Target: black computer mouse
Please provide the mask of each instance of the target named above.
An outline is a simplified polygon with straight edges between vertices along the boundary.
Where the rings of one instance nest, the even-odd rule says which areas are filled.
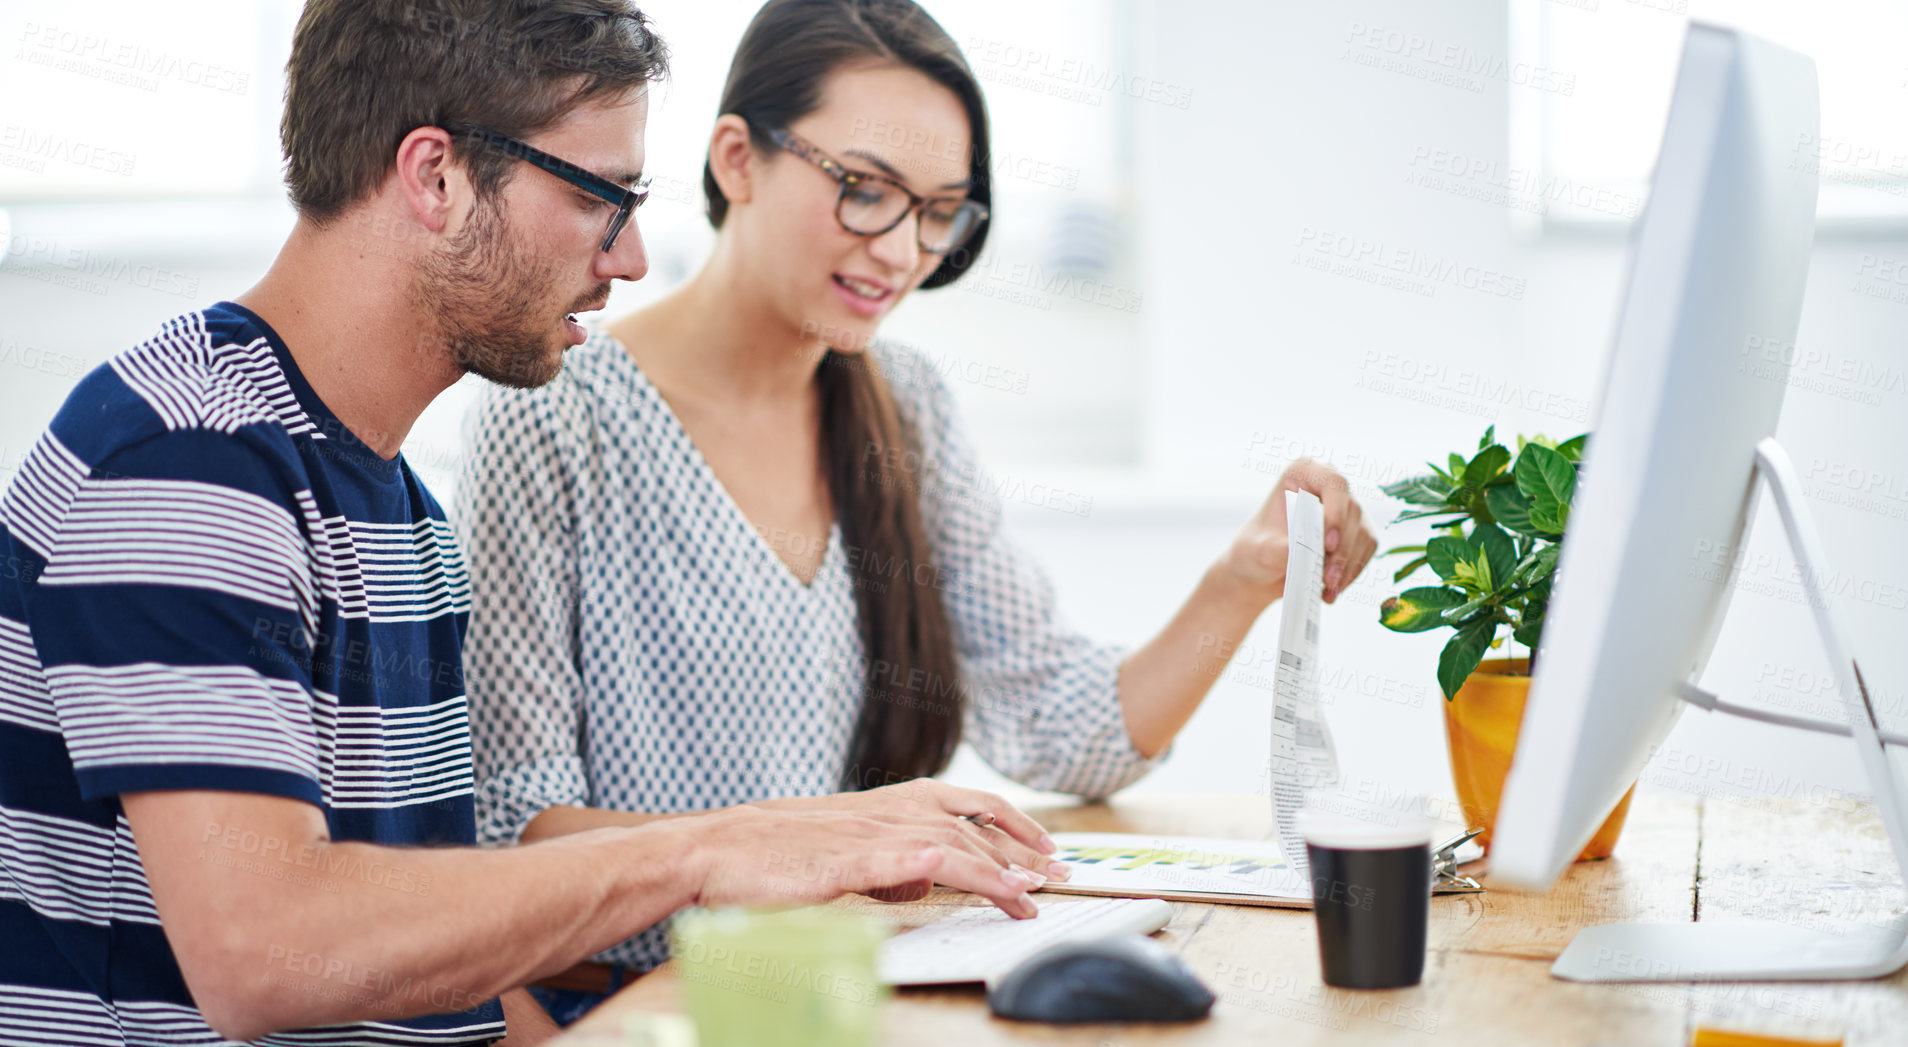
[[[1177,956],[1151,938],[1138,935],[1124,935],[1055,945],[1027,959],[989,989],[989,1005],[995,1015],[1020,1020],[1050,1022],[1183,1021],[1207,1016],[1216,997]]]

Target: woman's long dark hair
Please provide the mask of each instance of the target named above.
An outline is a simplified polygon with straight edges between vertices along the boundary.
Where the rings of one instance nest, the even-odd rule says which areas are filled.
[[[873,358],[853,359],[830,350],[816,373],[822,413],[822,452],[855,585],[866,666],[863,701],[843,772],[843,787],[854,791],[944,770],[961,737],[963,696],[953,633],[922,520],[920,500],[932,482],[915,433],[904,422]],[[759,151],[773,151],[769,131],[785,127],[818,107],[827,77],[847,65],[886,62],[917,70],[956,94],[966,111],[970,127],[970,198],[991,205],[987,116],[979,85],[953,39],[912,0],[771,0],[755,15],[738,48],[721,98],[720,113],[742,116]],[[949,254],[922,285],[940,287],[959,277],[978,254],[988,231],[984,223],[961,250]],[[706,165],[703,182],[712,226],[721,227],[729,204]]]

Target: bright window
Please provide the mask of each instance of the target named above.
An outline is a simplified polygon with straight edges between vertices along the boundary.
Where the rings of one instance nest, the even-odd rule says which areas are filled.
[[[1825,228],[1880,219],[1908,222],[1908,64],[1898,45],[1908,33],[1908,7],[1897,0],[1842,0],[1805,4],[1787,0],[1511,0],[1512,49],[1517,59],[1574,76],[1573,91],[1563,92],[1511,91],[1512,167],[1534,173],[1533,185],[1607,189],[1606,194],[1550,192],[1547,221],[1605,223],[1625,220],[1618,208],[1597,208],[1596,199],[1642,199],[1658,152],[1686,28],[1692,19],[1740,29],[1811,56],[1816,62],[1822,110],[1819,139],[1794,144],[1795,161],[1818,165],[1822,191],[1817,215]]]
[[[277,128],[283,65],[299,5],[291,0],[198,0],[186,18],[175,5],[137,0],[91,0],[82,8],[61,0],[15,0],[0,19],[0,97],[10,100],[0,121],[0,202],[21,203],[140,199],[255,197],[278,192]]]

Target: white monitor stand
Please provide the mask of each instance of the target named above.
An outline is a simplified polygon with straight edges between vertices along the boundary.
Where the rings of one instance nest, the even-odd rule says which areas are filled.
[[[1769,922],[1739,922],[1600,925],[1580,931],[1550,970],[1555,978],[1591,982],[1777,981],[1865,979],[1886,976],[1908,965],[1908,933],[1899,921],[1845,935]],[[1846,725],[1780,714],[1726,702],[1688,682],[1680,697],[1703,708],[1792,727],[1850,736],[1863,764],[1900,871],[1908,869],[1908,822],[1904,822],[1904,802],[1883,745],[1908,745],[1908,737],[1882,731],[1870,695],[1849,646],[1834,593],[1818,591],[1817,580],[1829,577],[1827,559],[1788,455],[1772,437],[1756,445],[1756,485],[1767,484],[1777,505],[1847,712]]]

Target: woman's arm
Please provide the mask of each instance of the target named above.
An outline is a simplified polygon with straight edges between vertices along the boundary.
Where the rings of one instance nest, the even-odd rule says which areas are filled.
[[[1287,469],[1276,489],[1225,554],[1205,574],[1194,591],[1158,635],[1124,659],[1119,672],[1120,703],[1134,747],[1148,757],[1162,752],[1193,714],[1260,615],[1283,592],[1288,545],[1284,495],[1287,490],[1307,490],[1322,499],[1325,521],[1324,599],[1331,603],[1357,578],[1377,546],[1343,477],[1328,467],[1302,459]]]
[[[923,484],[923,514],[937,561],[952,581],[944,590],[961,653],[970,742],[996,770],[1036,788],[1103,796],[1142,776],[1193,714],[1260,614],[1282,594],[1286,564],[1285,491],[1310,490],[1323,502],[1325,524],[1324,598],[1330,603],[1355,579],[1377,546],[1343,477],[1329,467],[1303,459],[1287,469],[1274,491],[1163,629],[1145,645],[1129,652],[1093,642],[1063,625],[1045,574],[1009,540],[990,492],[948,485],[950,497],[933,497]],[[922,460],[954,478],[985,476],[946,386],[932,380],[911,386]],[[937,375],[903,357],[895,365],[910,374]]]
[[[564,376],[535,392],[488,390],[472,409],[465,423],[465,450],[453,514],[469,570],[473,606],[464,647],[465,684],[471,715],[479,844],[516,843],[530,821],[548,807],[588,802],[588,780],[579,746],[583,720],[583,682],[578,664],[580,535],[589,442],[580,391]]]
[[[531,819],[521,832],[519,843],[527,844],[593,829],[611,827],[633,827],[697,812],[670,814],[610,810],[574,805],[565,804],[548,807]]]
[[[495,1047],[535,1047],[559,1036],[562,1031],[540,1004],[524,989],[520,988],[501,994],[500,999],[505,1015],[507,1038],[496,1043]]]

